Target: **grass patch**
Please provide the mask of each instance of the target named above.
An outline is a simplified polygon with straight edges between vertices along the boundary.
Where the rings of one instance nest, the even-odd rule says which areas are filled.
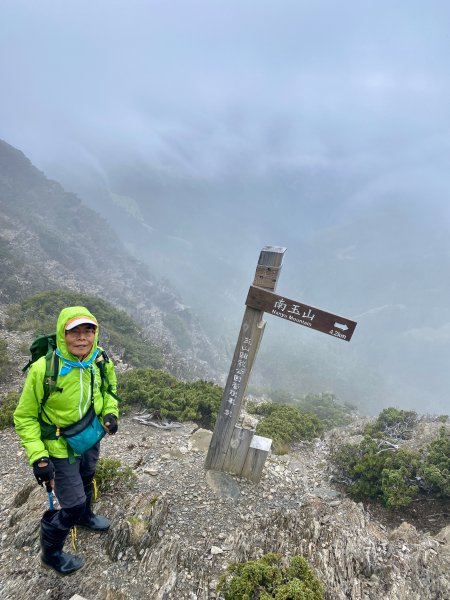
[[[6,395],[4,400],[0,406],[0,430],[10,426],[14,426],[13,415],[14,412],[19,400],[19,395],[17,391],[9,391]]]

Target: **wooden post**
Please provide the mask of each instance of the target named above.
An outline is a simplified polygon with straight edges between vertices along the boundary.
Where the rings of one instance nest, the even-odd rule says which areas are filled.
[[[235,426],[225,459],[223,466],[224,471],[238,475],[240,475],[244,466],[251,443],[254,436],[254,430]]]
[[[205,469],[223,470],[233,435],[239,436],[239,432],[235,433],[235,427],[240,414],[242,403],[250,375],[263,334],[265,323],[262,318],[265,311],[247,307],[245,311],[232,362],[219,409],[218,416],[205,463]],[[255,274],[254,285],[271,291],[275,291],[281,269],[283,257],[286,248],[266,246],[261,251]],[[236,473],[230,462],[231,451],[227,460],[227,467]]]
[[[247,453],[245,461],[241,471],[239,475],[257,483],[260,480],[265,462],[270,450],[272,441],[271,439],[256,435],[254,435]]]

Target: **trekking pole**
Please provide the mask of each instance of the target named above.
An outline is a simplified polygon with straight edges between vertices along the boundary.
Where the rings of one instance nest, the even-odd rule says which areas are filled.
[[[53,492],[52,487],[50,481],[46,481],[45,483],[45,487],[46,487],[49,505],[49,509],[52,510],[53,510],[54,506],[53,499]]]

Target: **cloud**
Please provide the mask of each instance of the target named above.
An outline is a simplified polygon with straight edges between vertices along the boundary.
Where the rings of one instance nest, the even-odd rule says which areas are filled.
[[[354,317],[355,319],[359,319],[364,316],[376,316],[380,313],[389,310],[396,309],[403,310],[407,307],[403,304],[392,304],[394,305],[385,304],[385,305],[374,307],[367,310],[359,314]]]
[[[3,14],[5,34],[0,41],[3,90],[0,107],[4,116],[3,137],[20,146],[38,163],[59,159],[74,143],[101,157],[129,152],[148,153],[149,159],[183,171],[221,173],[237,156],[259,172],[269,168],[302,168],[312,163],[314,167],[377,146],[377,153],[400,151],[404,141],[423,128],[431,129],[439,114],[449,120],[448,62],[449,44],[445,23],[450,11],[444,3],[378,3],[376,8],[353,1],[345,8],[329,0],[311,3],[286,0],[282,9],[270,2],[212,3],[205,0],[172,3],[129,1],[126,6],[116,2],[78,0],[64,3],[64,8],[49,0],[34,3],[5,0]]]
[[[446,344],[450,342],[450,321],[437,327],[429,327],[413,328],[404,332],[404,337],[419,342],[434,344]]]

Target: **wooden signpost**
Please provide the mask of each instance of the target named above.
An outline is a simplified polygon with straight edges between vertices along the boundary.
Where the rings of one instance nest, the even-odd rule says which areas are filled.
[[[266,324],[263,320],[264,311],[293,322],[328,334],[349,342],[356,326],[354,321],[318,309],[301,302],[288,299],[274,293],[281,270],[284,253],[287,248],[267,246],[261,250],[253,284],[250,288],[246,301],[246,308],[227,380],[221,402],[215,427],[206,459],[205,468],[218,471],[224,471],[241,476],[256,482],[260,480],[264,464],[270,450],[272,440],[256,435],[254,430],[237,425],[246,388]]]
[[[297,301],[291,300],[285,298],[251,285],[246,301],[246,305],[266,312],[288,320],[295,323],[320,331],[347,341],[350,341],[356,326],[356,322],[321,310]]]

